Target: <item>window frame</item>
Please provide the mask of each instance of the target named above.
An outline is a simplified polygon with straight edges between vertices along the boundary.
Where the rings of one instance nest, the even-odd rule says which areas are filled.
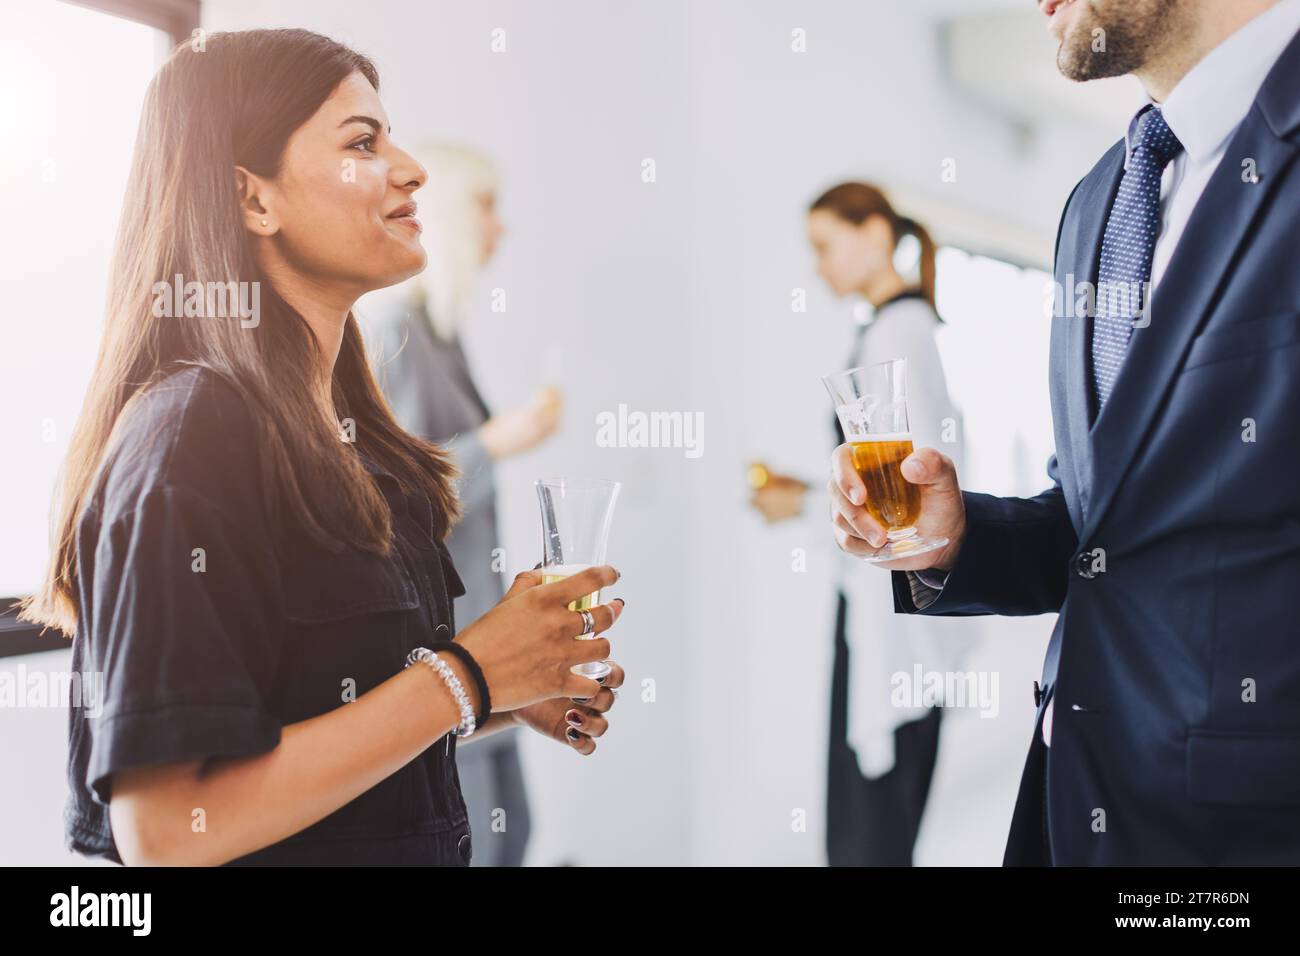
[[[200,0],[61,0],[67,3],[148,25],[166,33],[174,44],[190,39],[194,30],[200,26]]]
[[[62,2],[150,26],[166,34],[173,46],[190,39],[193,31],[200,26],[201,0],[62,0]],[[70,648],[70,640],[55,629],[44,635],[42,625],[18,621],[16,604],[21,597],[0,597],[0,658],[37,653]]]

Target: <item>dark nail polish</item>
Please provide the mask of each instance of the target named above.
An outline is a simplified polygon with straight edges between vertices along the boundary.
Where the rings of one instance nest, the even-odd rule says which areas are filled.
[[[581,703],[588,703],[593,699],[589,697],[587,698],[571,698],[571,700]]]
[[[622,597],[614,599],[619,602],[621,606],[625,606],[626,602]]]
[[[567,738],[573,741],[577,741],[581,737],[577,730],[573,728],[569,728],[566,732]]]
[[[567,722],[575,726],[580,726],[585,722],[583,717],[578,711],[569,711],[565,716]]]
[[[606,675],[595,678],[596,682],[602,684],[606,681],[609,675]]]

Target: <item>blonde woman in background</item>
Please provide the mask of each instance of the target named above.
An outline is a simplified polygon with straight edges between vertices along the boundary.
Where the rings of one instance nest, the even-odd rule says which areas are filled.
[[[541,389],[529,403],[494,416],[477,389],[459,337],[472,308],[479,273],[492,256],[504,230],[496,212],[497,177],[491,160],[475,150],[452,145],[430,145],[414,153],[428,173],[428,183],[417,194],[429,267],[404,288],[404,298],[372,311],[366,323],[378,381],[400,425],[412,434],[437,443],[450,453],[463,474],[459,487],[463,516],[445,542],[467,590],[456,602],[457,620],[474,621],[500,600],[504,590],[502,577],[493,564],[494,550],[500,547],[495,502],[494,463],[532,448],[556,430],[562,398],[555,388]],[[459,754],[458,769],[476,843],[475,865],[516,866],[522,864],[530,830],[529,806],[514,732],[503,732]],[[575,724],[566,731],[572,746],[583,752],[585,743]]]

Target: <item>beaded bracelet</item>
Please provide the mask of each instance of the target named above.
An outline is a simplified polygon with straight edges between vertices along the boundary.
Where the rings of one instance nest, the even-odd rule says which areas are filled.
[[[406,666],[410,666],[418,661],[428,664],[437,672],[447,686],[460,710],[461,724],[451,732],[465,739],[474,733],[476,726],[476,719],[472,703],[461,682],[450,666],[430,649],[421,647],[413,650],[408,654]]]
[[[444,641],[434,645],[435,651],[446,651],[455,655],[464,665],[477,686],[480,700],[480,708],[476,718],[480,725],[486,722],[492,712],[490,692],[485,677],[481,668],[470,652],[464,646],[453,641]]]

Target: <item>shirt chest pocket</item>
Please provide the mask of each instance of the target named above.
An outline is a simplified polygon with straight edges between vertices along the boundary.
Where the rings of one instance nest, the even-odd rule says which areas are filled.
[[[396,544],[390,554],[383,556],[349,549],[338,554],[316,549],[305,552],[288,569],[284,587],[285,616],[292,623],[298,625],[315,625],[352,619],[375,613],[419,610],[421,606],[420,589],[398,548]]]
[[[423,582],[415,577],[402,550],[395,546],[388,556],[348,550],[338,554],[314,550],[295,561],[284,576],[285,659],[282,670],[281,703],[289,719],[306,719],[352,701],[402,671],[409,647],[430,643],[428,636],[436,626],[436,610],[431,623]]]

